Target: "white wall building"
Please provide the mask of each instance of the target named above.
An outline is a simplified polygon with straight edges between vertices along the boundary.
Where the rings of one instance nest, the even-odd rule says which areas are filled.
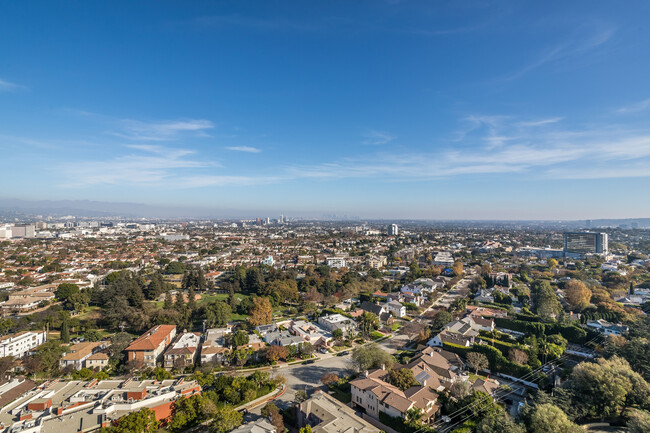
[[[14,334],[10,334],[0,338],[0,357],[5,357],[12,356],[16,358],[21,358],[42,344],[47,341],[47,336],[45,331],[25,331]]]

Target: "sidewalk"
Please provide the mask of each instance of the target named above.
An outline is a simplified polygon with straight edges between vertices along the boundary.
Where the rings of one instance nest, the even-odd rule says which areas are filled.
[[[281,396],[286,390],[286,386],[283,384],[281,387],[271,394],[264,395],[254,400],[239,406],[234,409],[238,411],[245,410],[250,410],[262,404]]]

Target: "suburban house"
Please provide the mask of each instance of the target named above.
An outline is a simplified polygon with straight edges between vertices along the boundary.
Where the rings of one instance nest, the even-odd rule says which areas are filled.
[[[200,356],[202,366],[212,362],[224,362],[230,350],[226,345],[225,340],[226,335],[232,333],[232,327],[227,327],[225,328],[218,328],[208,329],[206,332],[204,341],[201,347]]]
[[[297,423],[299,428],[310,425],[312,433],[379,433],[381,430],[355,414],[354,410],[322,391],[317,391],[311,398],[303,402],[298,406],[297,415]]]
[[[310,343],[317,347],[326,347],[333,338],[332,332],[320,326],[320,325],[304,321],[292,321],[289,328],[291,333],[302,338],[306,342]]]
[[[107,353],[101,352],[97,352],[92,355],[85,360],[85,367],[92,369],[102,369],[108,366],[108,362],[110,358]]]
[[[166,349],[163,356],[164,362],[164,366],[166,369],[177,368],[183,368],[189,366],[193,366],[197,358],[199,352],[200,334],[186,332],[176,337],[178,338]]]
[[[44,331],[23,331],[21,332],[0,337],[0,357],[7,357],[11,356],[16,358],[20,358],[28,354],[43,343],[47,341],[47,333]]]
[[[384,307],[387,311],[389,313],[396,317],[400,318],[406,316],[406,307],[401,304],[400,302],[396,301],[390,301],[385,304]]]
[[[391,302],[392,301],[397,301],[401,303],[411,303],[417,306],[422,306],[426,300],[423,296],[409,292],[395,292],[387,294],[387,301]]]
[[[427,342],[427,346],[436,347],[443,347],[444,343],[459,345],[466,347],[471,347],[474,343],[474,335],[465,335],[457,333],[452,332],[448,330],[444,330],[432,338]]]
[[[109,345],[104,340],[99,342],[83,342],[69,346],[69,352],[63,355],[59,362],[61,368],[64,368],[72,366],[75,370],[79,370],[82,368],[87,367],[86,362],[91,356],[107,347]]]
[[[329,315],[318,317],[318,324],[331,332],[335,331],[337,329],[342,329],[344,336],[350,332],[355,332],[357,328],[356,322],[352,319],[348,317],[344,316],[340,314],[333,314]]]
[[[162,354],[166,348],[172,341],[176,335],[176,325],[157,325],[146,332],[131,343],[125,350],[127,354],[127,362],[139,361],[148,367],[155,367],[157,361],[161,358]]]
[[[430,386],[426,385],[428,381],[424,380],[425,385],[421,384],[409,388],[404,391],[385,381],[388,371],[384,369],[378,369],[371,372],[366,372],[359,378],[350,382],[353,406],[364,409],[367,414],[378,420],[380,412],[393,417],[404,417],[410,408],[419,408],[422,412],[422,421],[426,423],[434,418],[440,407],[436,403],[438,395]]]
[[[296,345],[296,346],[305,341],[301,336],[293,335],[288,331],[277,331],[273,332],[269,332],[264,335],[264,341],[270,345],[289,346]]]
[[[437,348],[427,347],[415,356],[405,367],[412,370],[416,379],[421,384],[426,384],[433,389],[440,390],[450,387],[455,381],[469,379],[463,373],[465,365],[464,361],[457,354]]]
[[[624,334],[628,332],[629,328],[625,325],[619,324],[614,324],[607,321],[603,319],[597,320],[590,320],[586,322],[586,326],[599,332],[605,335],[615,335],[619,336]]]

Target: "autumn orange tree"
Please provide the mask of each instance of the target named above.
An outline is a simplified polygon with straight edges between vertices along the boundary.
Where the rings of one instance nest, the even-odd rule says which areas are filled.
[[[581,281],[576,279],[571,279],[565,283],[564,288],[565,297],[570,307],[574,309],[582,310],[589,305],[592,294],[591,290]]]
[[[252,297],[252,304],[249,310],[249,323],[254,326],[256,326],[270,323],[272,320],[272,305],[267,297]]]
[[[274,362],[281,359],[285,360],[289,356],[289,352],[287,348],[283,346],[273,345],[266,348],[265,355],[266,359],[270,362]]]

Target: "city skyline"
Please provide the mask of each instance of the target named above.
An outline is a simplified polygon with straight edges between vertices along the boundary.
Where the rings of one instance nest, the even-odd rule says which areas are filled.
[[[5,165],[0,180],[10,187],[0,194],[0,202],[8,199],[132,203],[170,209],[205,210],[215,216],[235,212],[239,216],[347,214],[363,218],[430,219],[567,219],[638,218],[648,216],[650,205],[637,197],[650,187],[650,91],[646,78],[650,72],[650,59],[641,55],[650,35],[642,19],[650,6],[640,1],[625,9],[612,4],[551,2],[538,6],[507,2],[452,4],[389,1],[385,2],[278,3],[232,2],[191,4],[163,2],[57,5],[45,2],[6,4],[0,21],[0,44],[5,60],[0,66],[0,140]]]

